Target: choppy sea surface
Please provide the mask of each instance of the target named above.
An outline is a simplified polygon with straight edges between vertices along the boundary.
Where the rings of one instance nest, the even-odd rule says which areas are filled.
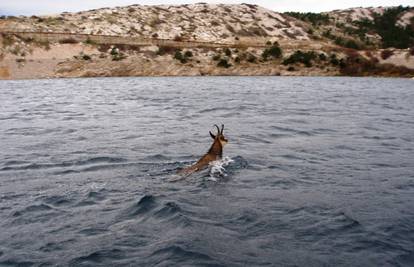
[[[114,78],[0,81],[0,266],[414,266],[414,81],[407,79],[282,77],[207,77],[190,78],[176,77],[172,78]],[[224,151],[225,159],[210,168],[181,180],[175,174],[177,170],[194,162],[208,150],[212,140],[208,134],[215,124],[225,123],[224,132],[229,142]]]

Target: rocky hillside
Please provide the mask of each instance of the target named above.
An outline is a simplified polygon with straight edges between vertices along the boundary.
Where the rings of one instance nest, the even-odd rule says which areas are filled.
[[[332,40],[336,45],[354,49],[364,49],[387,48],[391,47],[398,48],[408,48],[414,46],[414,8],[398,6],[398,7],[357,8],[346,9],[317,14],[313,13],[306,13],[286,12],[288,14],[311,24],[312,25],[311,38],[316,39]]]
[[[105,8],[75,13],[64,13],[55,16],[39,17],[35,16],[7,19],[7,26],[16,30],[25,31],[45,31],[111,35],[117,35],[140,36],[167,39],[180,39],[219,42],[233,41],[238,37],[269,37],[303,39],[310,39],[306,31],[308,26],[304,23],[287,15],[279,13],[254,5],[243,4],[239,5],[209,4],[200,3],[191,5],[169,6],[164,5],[154,6],[133,5],[125,7]]]
[[[134,5],[125,7],[105,8],[74,13],[64,13],[52,16],[10,17],[0,17],[0,78],[38,78],[51,77],[169,75],[316,75],[389,76],[414,77],[414,8],[402,7],[355,8],[321,13],[276,12],[254,5],[245,4],[233,5],[199,3],[190,5],[170,6],[150,6]],[[26,32],[37,33],[31,35]]]

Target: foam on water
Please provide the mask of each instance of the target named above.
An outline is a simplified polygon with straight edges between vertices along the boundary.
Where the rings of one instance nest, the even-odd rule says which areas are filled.
[[[209,180],[213,181],[217,181],[217,178],[224,177],[228,176],[227,175],[225,167],[229,165],[230,163],[234,162],[234,160],[227,156],[226,156],[221,159],[209,163],[210,172],[209,173]]]

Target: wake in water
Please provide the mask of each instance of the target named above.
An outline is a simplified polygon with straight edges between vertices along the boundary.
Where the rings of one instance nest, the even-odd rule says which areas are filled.
[[[208,180],[215,181],[217,181],[217,178],[226,177],[227,175],[226,168],[224,168],[230,164],[230,163],[234,162],[234,160],[227,156],[219,160],[214,161],[209,163],[210,173],[209,171],[209,176]]]
[[[219,178],[228,177],[230,168],[233,164],[235,168],[239,168],[236,166],[244,166],[245,161],[242,157],[238,156],[233,159],[230,157],[226,156],[222,158],[222,159],[210,162],[206,169],[202,170],[199,172],[185,175],[179,174],[174,174],[168,179],[170,182],[174,182],[178,181],[183,180],[191,176],[201,178],[206,178],[210,181],[218,181]],[[241,163],[238,161],[242,161]]]

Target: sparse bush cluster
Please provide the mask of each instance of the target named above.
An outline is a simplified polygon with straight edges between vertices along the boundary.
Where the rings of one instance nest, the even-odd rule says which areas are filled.
[[[406,76],[410,77],[414,74],[414,70],[401,66],[396,66],[392,64],[379,64],[378,59],[374,58],[367,59],[357,54],[352,54],[345,58],[340,65],[340,74],[348,76],[360,76],[375,75],[398,76]]]
[[[188,50],[183,53],[182,52],[181,50],[176,50],[175,54],[174,55],[174,59],[178,60],[183,64],[187,63],[193,56],[193,54],[192,52]]]
[[[312,67],[312,61],[316,59],[317,58],[317,54],[313,51],[303,52],[300,50],[298,50],[296,51],[282,62],[283,65],[286,65],[298,63],[302,63],[307,67]]]
[[[325,14],[308,12],[304,13],[298,12],[285,12],[284,14],[294,17],[300,20],[308,22],[316,26],[329,23],[329,19],[330,19],[329,15]]]
[[[268,60],[268,58],[272,58],[274,59],[281,58],[282,56],[282,50],[277,42],[274,43],[274,44],[264,50],[262,54],[262,58],[265,60]]]
[[[230,59],[228,57],[224,57],[222,58],[220,54],[217,54],[212,57],[212,59],[215,61],[217,61],[217,66],[220,67],[224,68],[228,68],[232,66],[229,62]]]
[[[233,51],[229,48],[225,48],[220,52],[219,53],[212,56],[212,60],[215,61],[217,61],[217,66],[223,68],[228,68],[232,66],[231,62],[232,54],[234,53],[238,53],[238,51],[237,49]],[[239,56],[235,56],[234,61],[236,63],[240,63],[241,60]],[[224,55],[221,54],[224,53]]]
[[[365,48],[363,44],[360,42],[358,42],[353,39],[346,38],[339,36],[337,36],[331,33],[331,29],[325,30],[322,34],[323,37],[333,40],[335,44],[340,46],[352,49],[360,50]],[[365,43],[368,44],[370,43],[366,40]]]
[[[244,51],[240,51],[237,49],[234,49],[226,48],[212,56],[212,60],[217,62],[217,66],[220,67],[225,68],[229,68],[233,66],[233,64],[239,64],[244,61],[250,63],[257,63],[258,59],[255,53],[253,52]]]
[[[225,58],[221,58],[217,64],[218,67],[228,68],[232,66],[228,61],[229,60]]]
[[[362,45],[358,44],[355,40],[351,39],[345,39],[341,37],[335,37],[334,41],[335,43],[336,44],[340,46],[352,49],[357,49],[355,50],[363,49]]]
[[[375,13],[373,21],[365,20],[358,21],[355,23],[362,31],[367,32],[372,31],[377,33],[381,36],[382,42],[382,47],[385,48],[393,47],[402,49],[407,48],[414,45],[414,29],[409,26],[404,28],[398,25],[397,22],[400,17],[401,13],[406,11],[410,8],[408,7],[399,6],[397,7],[386,8],[383,14]]]

